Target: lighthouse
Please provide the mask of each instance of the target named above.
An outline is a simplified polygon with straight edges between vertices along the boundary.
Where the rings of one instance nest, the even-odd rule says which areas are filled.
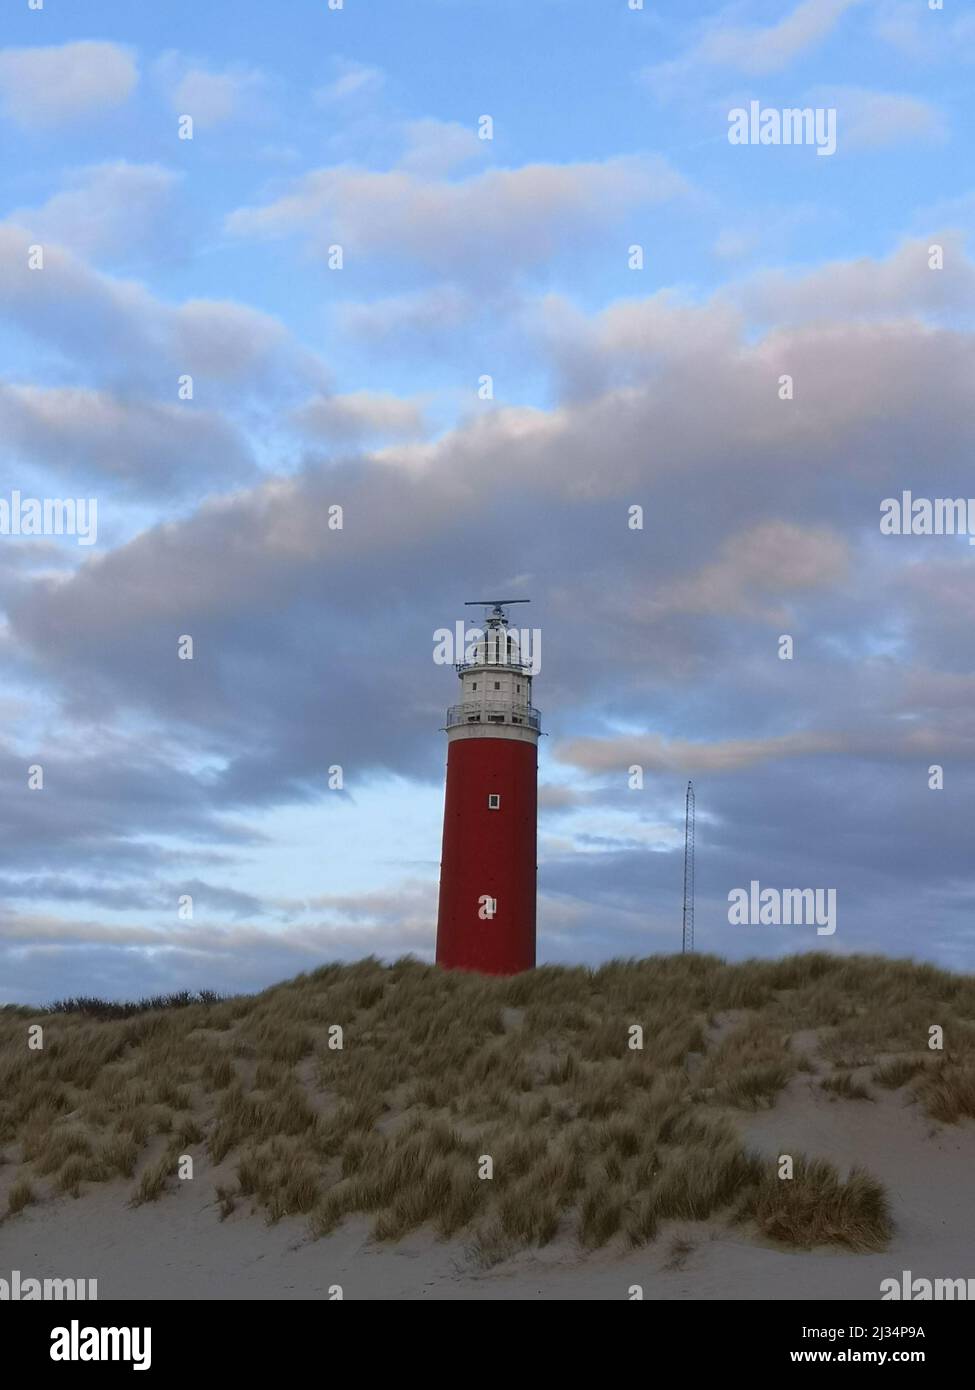
[[[461,684],[460,701],[446,711],[447,767],[436,958],[440,966],[499,975],[515,974],[535,966],[537,807],[537,746],[540,733],[540,713],[532,705],[532,672],[504,610],[509,604],[528,600],[491,601],[483,635],[456,667]]]

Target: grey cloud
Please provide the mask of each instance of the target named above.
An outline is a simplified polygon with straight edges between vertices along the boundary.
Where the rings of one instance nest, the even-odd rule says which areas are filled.
[[[850,547],[841,536],[825,528],[811,528],[771,520],[732,537],[723,543],[718,558],[692,576],[679,578],[661,587],[651,602],[657,612],[751,615],[774,623],[788,620],[788,609],[781,606],[769,607],[767,596],[770,592],[783,597],[794,595],[796,591],[833,585],[847,580],[851,566]]]
[[[309,401],[296,412],[294,418],[297,426],[311,436],[339,442],[423,437],[428,431],[421,403],[384,392],[361,391],[330,396],[321,395]]]
[[[121,398],[102,391],[0,384],[0,424],[11,453],[69,480],[74,495],[106,482],[134,495],[165,497],[189,494],[201,496],[232,481],[243,483],[258,473],[244,436],[220,414],[188,403],[163,405],[153,401]]]
[[[169,910],[175,922],[179,900],[185,896],[192,897],[194,907],[224,913],[236,919],[266,915],[269,909],[255,896],[197,879],[182,880],[175,874],[169,883],[155,882],[135,877],[125,886],[113,886],[112,882],[88,882],[66,875],[37,875],[29,877],[0,879],[0,894],[11,901],[40,902],[73,902],[95,904],[114,911]]]
[[[186,878],[188,863],[226,866],[232,856],[264,842],[261,834],[243,822],[233,819],[226,804],[220,805],[207,778],[176,767],[176,745],[160,734],[149,745],[104,728],[96,737],[83,725],[71,736],[61,734],[56,743],[40,742],[17,752],[9,745],[0,748],[0,778],[7,791],[0,805],[4,868],[9,875],[48,877],[52,863],[73,871],[76,881],[109,880],[135,886],[135,901],[142,902],[147,886],[163,872],[175,882]],[[44,789],[28,789],[28,767],[36,763],[44,769]],[[164,841],[188,835],[198,842],[193,851],[170,849]]]
[[[137,282],[102,274],[56,243],[44,247],[44,270],[29,270],[28,253],[33,238],[26,228],[4,221],[0,225],[0,306],[23,333],[66,354],[84,374],[99,366],[117,382],[124,379],[158,391],[160,379],[168,379],[175,400],[179,376],[205,372],[210,395],[224,386],[259,388],[265,399],[286,386],[290,391],[327,386],[328,374],[320,359],[296,343],[278,320],[248,307],[228,301],[190,300],[174,308],[155,298]]]
[[[659,783],[695,771],[712,782],[703,801],[724,827],[711,852],[713,902],[754,866],[790,885],[843,870],[843,889],[856,897],[859,942],[880,941],[882,915],[912,864],[919,877],[911,911],[922,916],[948,868],[965,888],[964,854],[955,836],[922,864],[947,813],[926,787],[926,766],[947,748],[956,798],[969,775],[971,739],[959,686],[948,709],[924,709],[914,651],[935,671],[961,671],[972,643],[967,571],[944,550],[921,549],[913,566],[877,534],[878,501],[903,485],[951,496],[969,477],[971,338],[919,322],[807,324],[744,343],[742,321],[726,303],[685,310],[656,300],[574,322],[573,334],[602,374],[601,390],[545,411],[503,407],[471,418],[444,438],[316,465],[202,507],[190,518],[154,529],[60,583],[35,583],[11,604],[9,640],[76,719],[132,720],[180,732],[180,759],[206,761],[208,775],[176,781],[163,760],[136,768],[88,811],[83,788],[91,763],[56,770],[74,786],[73,796],[11,812],[12,845],[35,846],[21,872],[45,872],[46,844],[109,863],[113,840],[159,878],[154,839],[177,825],[203,847],[230,853],[246,848],[246,832],[227,813],[324,796],[322,769],[339,760],[359,777],[390,772],[432,781],[443,776],[438,724],[453,693],[450,674],[431,662],[432,628],[450,624],[471,588],[531,569],[532,616],[544,629],[543,668],[536,695],[556,747],[586,729],[633,730]],[[675,871],[672,853],[628,847],[669,822],[658,814],[629,830],[603,800],[588,830],[571,821],[593,806],[565,807],[568,823],[546,826],[553,852],[544,870],[546,900],[582,894],[589,905],[577,944],[587,950],[606,902],[619,904],[638,940],[641,893]],[[778,662],[768,615],[786,597],[797,623],[798,662]],[[713,599],[722,584],[764,602],[727,613]],[[781,403],[775,387],[780,370],[795,372],[797,400]],[[182,631],[195,635],[196,660],[178,663],[174,643]],[[893,624],[896,656],[878,654],[879,623]],[[855,820],[854,796],[865,798],[876,823],[868,833]],[[645,531],[627,529],[630,503],[646,506]],[[389,717],[388,669],[398,671],[395,719]],[[344,530],[328,529],[328,507],[345,506]],[[569,926],[560,918],[553,949],[566,950]],[[369,948],[349,922],[349,952]],[[938,920],[957,922],[957,894]],[[23,760],[12,760],[8,777],[22,780]],[[915,686],[898,689],[906,665]]]
[[[456,352],[459,336],[484,318],[487,308],[483,297],[470,290],[449,283],[432,285],[426,289],[393,296],[385,296],[369,301],[346,301],[336,306],[336,322],[341,331],[354,341],[370,348],[414,352],[419,348],[428,353],[449,356]],[[507,297],[498,308],[507,317],[518,308]]]
[[[179,988],[210,988],[222,992],[259,989],[302,970],[317,968],[324,960],[353,959],[372,952],[387,957],[411,953],[428,957],[432,953],[431,916],[432,902],[429,887],[419,890],[405,888],[396,917],[387,921],[365,914],[352,921],[339,913],[336,919],[290,926],[287,930],[260,929],[247,925],[227,927],[194,922],[162,927],[149,927],[9,912],[0,913],[0,1002],[46,1002],[59,995],[90,993],[104,997],[132,997]]]
[[[386,643],[382,607],[408,574],[415,602],[434,608],[442,601],[435,573],[465,572],[478,536],[490,536],[501,571],[515,572],[529,547],[556,617],[567,536],[581,565],[574,598],[563,606],[590,613],[598,643],[601,623],[615,638],[605,653],[636,677],[643,634],[665,642],[675,680],[683,674],[678,645],[700,640],[668,622],[668,611],[686,610],[703,573],[719,580],[786,590],[797,601],[816,578],[841,579],[842,546],[818,541],[825,517],[840,534],[875,527],[879,501],[901,478],[913,436],[925,439],[924,459],[940,456],[960,485],[964,476],[963,424],[971,343],[907,323],[893,332],[846,326],[776,335],[744,350],[719,307],[717,332],[704,332],[696,355],[678,332],[668,353],[663,338],[650,336],[645,378],[638,388],[633,324],[618,332],[619,315],[600,323],[589,349],[611,377],[623,362],[631,385],[550,412],[498,408],[433,443],[401,446],[271,483],[204,509],[186,522],[150,532],[61,586],[40,586],[12,612],[13,631],[27,650],[53,651],[53,638],[79,689],[98,701],[121,697],[211,727],[219,708],[227,740],[279,699],[278,683],[292,688],[293,709],[279,735],[291,746],[303,720],[297,691],[317,681],[330,686],[316,652],[335,622],[348,658],[363,657],[344,696],[363,714],[362,737],[351,738],[357,754],[366,751],[369,653]],[[197,664],[189,681],[171,658],[172,633],[194,631],[219,658],[219,667]],[[259,682],[234,617],[246,607],[277,675]],[[417,705],[403,714],[418,739],[437,699],[433,669],[417,667]],[[612,601],[587,586],[586,572],[616,575],[614,549],[624,542],[635,551]],[[850,476],[848,460],[880,412],[891,417],[885,449],[875,441],[857,474]],[[626,507],[645,500],[652,547],[625,529]],[[757,539],[721,561],[736,516]],[[787,368],[795,372],[799,398],[787,404],[776,399],[777,376]],[[524,506],[512,517],[498,500],[508,486],[517,488]],[[330,531],[327,508],[335,501],[346,506],[345,530]],[[320,599],[340,594],[351,631]],[[618,608],[625,601],[631,630],[621,653]],[[250,672],[248,692],[230,674],[238,663]],[[380,763],[388,754],[374,728],[368,734]],[[416,744],[408,737],[398,747],[411,766]],[[762,574],[756,572],[764,536],[770,543]],[[533,522],[540,505],[551,523],[540,531]],[[836,514],[834,483],[842,479],[842,511]],[[336,705],[333,715],[350,736],[348,717]],[[305,620],[322,636],[308,644]],[[787,448],[794,462],[786,473],[780,463]],[[235,692],[228,708],[224,682]],[[88,653],[103,653],[96,669]]]

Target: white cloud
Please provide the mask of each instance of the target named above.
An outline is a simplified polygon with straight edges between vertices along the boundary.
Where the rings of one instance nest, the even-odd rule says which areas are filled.
[[[732,70],[750,76],[761,76],[783,70],[809,49],[826,38],[847,11],[863,0],[802,0],[793,10],[775,24],[768,26],[739,26],[713,20],[706,22],[696,43],[679,59],[651,66],[643,75],[659,89],[668,90],[693,81],[696,74],[705,69]]]
[[[163,55],[157,63],[157,70],[168,93],[169,102],[177,115],[191,115],[195,125],[210,127],[223,123],[242,114],[248,103],[264,85],[264,76],[257,70],[240,65],[221,71],[213,71],[192,62],[176,52],[170,51]]]
[[[181,175],[157,165],[140,165],[117,161],[76,170],[70,177],[68,187],[37,208],[16,210],[9,215],[9,220],[26,227],[46,241],[56,241],[71,248],[79,256],[94,256],[108,250],[116,261],[127,259],[127,253],[148,244],[157,246],[167,230],[165,224],[173,189]]]
[[[633,207],[668,200],[688,192],[684,179],[661,157],[626,156],[593,163],[527,165],[516,169],[492,169],[458,181],[434,180],[403,170],[381,172],[346,166],[319,169],[304,176],[288,194],[262,207],[241,207],[228,217],[228,230],[235,235],[275,237],[304,233],[320,248],[336,239],[358,257],[395,252],[442,274],[499,279],[542,262],[585,233],[616,220]]]
[[[438,177],[474,159],[485,157],[487,142],[480,140],[472,127],[456,122],[445,122],[434,119],[423,119],[408,123],[406,127],[407,146],[399,166],[419,175]]]
[[[879,5],[873,28],[881,39],[904,54],[913,64],[943,62],[972,62],[975,57],[975,15],[969,12],[953,17],[946,11],[933,11],[917,0],[886,0]]]
[[[945,124],[940,112],[923,100],[903,94],[889,93],[851,86],[816,89],[812,97],[817,105],[836,106],[838,115],[838,143],[841,149],[899,147],[908,142],[942,140],[946,134]]]
[[[554,756],[557,761],[590,773],[618,772],[636,763],[653,773],[676,772],[686,774],[734,772],[769,760],[819,755],[844,749],[849,741],[841,735],[804,731],[770,738],[728,740],[711,743],[696,743],[684,740],[668,740],[656,734],[611,738],[582,738],[567,740],[555,746]]]
[[[7,118],[26,128],[53,128],[115,107],[127,100],[137,84],[138,71],[135,59],[128,49],[116,43],[95,41],[80,41],[57,46],[0,50],[0,103]]]
[[[717,28],[706,37],[702,47],[706,60],[719,65],[731,67],[748,75],[760,75],[781,70],[806,50],[827,37],[842,16],[862,0],[801,0],[794,10],[775,24],[767,27]]]
[[[906,240],[885,259],[868,258],[826,263],[806,272],[776,270],[758,273],[733,291],[734,298],[742,304],[751,319],[781,325],[828,319],[898,319],[910,314],[936,315],[954,311],[960,313],[975,306],[975,266],[966,258],[963,238],[957,232],[933,231],[928,237]],[[943,246],[945,267],[935,272],[929,268],[929,248],[933,243]]]
[[[329,83],[315,91],[314,98],[318,105],[326,105],[377,92],[384,84],[384,75],[380,69],[348,59],[336,58],[333,62],[334,77]]]

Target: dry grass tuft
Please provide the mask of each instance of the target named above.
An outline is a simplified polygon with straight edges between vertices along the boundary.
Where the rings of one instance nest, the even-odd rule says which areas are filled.
[[[833,1098],[840,1098],[852,1100],[863,1100],[872,1101],[874,1097],[863,1083],[857,1080],[848,1072],[839,1071],[821,1079],[819,1084],[821,1089],[829,1094]]]
[[[875,1083],[887,1089],[899,1089],[904,1086],[926,1067],[925,1061],[903,1056],[873,1069],[871,1078]]]
[[[175,1168],[174,1157],[168,1147],[166,1152],[153,1163],[149,1164],[143,1171],[132,1199],[132,1205],[138,1205],[156,1200],[162,1194],[169,1179],[175,1176]]]
[[[975,1119],[975,1064],[971,1059],[964,1063],[947,1057],[942,1064],[925,1070],[915,1087],[916,1093],[931,1117],[944,1123],[956,1123],[963,1119]]]
[[[769,1171],[742,1203],[740,1217],[754,1221],[762,1235],[779,1243],[802,1248],[833,1244],[855,1251],[882,1250],[892,1235],[892,1224],[887,1196],[881,1184],[862,1168],[854,1167],[844,1181],[832,1164],[822,1159],[809,1159],[796,1156],[793,1179],[781,1180],[775,1170]]]
[[[35,1200],[35,1195],[31,1183],[25,1178],[19,1178],[13,1185],[8,1194],[8,1211],[10,1215],[16,1215]]]

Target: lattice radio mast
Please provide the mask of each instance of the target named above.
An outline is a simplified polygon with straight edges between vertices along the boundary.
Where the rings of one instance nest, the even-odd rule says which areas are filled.
[[[682,953],[694,952],[695,852],[695,799],[693,785],[689,780],[686,794],[683,905]]]

